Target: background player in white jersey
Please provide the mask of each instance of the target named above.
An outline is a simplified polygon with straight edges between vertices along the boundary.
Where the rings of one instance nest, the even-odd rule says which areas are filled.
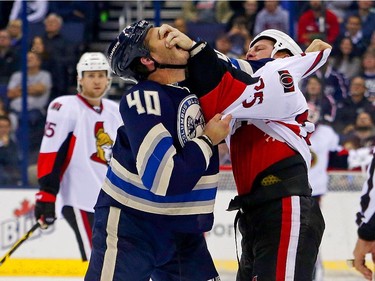
[[[119,108],[116,102],[103,98],[111,84],[111,72],[106,57],[100,52],[89,52],[82,55],[77,65],[77,86],[78,94],[58,97],[49,104],[48,109],[44,135],[40,150],[38,162],[38,178],[41,190],[36,194],[35,213],[36,219],[42,219],[46,227],[55,221],[55,200],[57,205],[56,212],[62,214],[74,231],[83,261],[86,261],[90,257],[94,206],[100,189],[103,183],[112,152],[112,146],[116,137],[118,127],[122,124]]]
[[[327,173],[330,152],[342,151],[342,148],[339,144],[339,136],[330,125],[323,122],[321,117],[320,108],[314,104],[308,102],[309,112],[308,120],[315,124],[315,129],[310,138],[311,145],[310,148],[312,156],[311,167],[309,171],[309,181],[312,188],[312,195],[319,203],[322,197],[328,190],[328,171]]]
[[[356,222],[358,225],[358,238],[353,253],[354,257],[353,266],[368,280],[373,280],[373,271],[365,265],[366,255],[370,254],[373,262],[375,262],[375,193],[375,179],[374,175],[375,169],[375,151],[373,151],[373,158],[367,169],[367,177],[362,189],[360,201],[360,210],[357,214],[357,218]]]
[[[308,172],[309,182],[311,186],[313,198],[320,204],[322,196],[328,192],[328,165],[330,152],[337,152],[342,149],[339,145],[339,137],[338,135],[329,124],[324,123],[320,107],[312,103],[308,103],[309,111],[308,120],[315,124],[315,129],[310,138],[311,146],[310,145],[311,155],[311,167]],[[317,259],[314,275],[314,280],[319,281],[323,280],[324,270],[320,253],[319,252]]]
[[[307,102],[298,87],[298,81],[312,73],[326,62],[332,46],[320,41],[308,50],[313,50],[320,45],[325,51],[305,54],[289,36],[276,30],[268,30],[255,37],[251,43],[247,56],[247,60],[267,58],[286,57],[282,60],[266,61],[253,75],[259,77],[259,82],[255,84],[250,83],[249,76],[222,63],[215,52],[204,42],[195,43],[175,29],[163,24],[160,30],[160,37],[166,37],[168,46],[190,49],[189,76],[199,97],[206,119],[218,112],[231,113],[236,120],[230,140],[232,166],[239,195],[232,201],[228,209],[241,209],[238,213],[240,230],[242,235],[242,253],[237,280],[312,280],[314,267],[324,228],[324,221],[318,205],[311,196],[307,173],[311,158],[308,146],[309,135],[313,130],[313,124],[307,122]],[[206,68],[213,69],[208,74]]]

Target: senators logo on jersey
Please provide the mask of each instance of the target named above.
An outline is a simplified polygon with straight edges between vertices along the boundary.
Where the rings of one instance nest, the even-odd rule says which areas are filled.
[[[97,162],[108,165],[110,161],[112,154],[112,148],[114,141],[110,138],[109,134],[104,131],[104,128],[103,123],[105,122],[96,122],[94,130],[94,132],[96,140],[96,147],[97,151],[91,155],[90,159]]]
[[[288,93],[296,91],[295,90],[293,78],[289,72],[288,70],[280,70],[282,71],[278,71],[278,72],[280,76],[280,82],[282,85],[284,89],[284,93]]]

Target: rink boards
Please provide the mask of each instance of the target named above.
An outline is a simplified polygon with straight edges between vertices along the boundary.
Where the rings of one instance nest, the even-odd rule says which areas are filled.
[[[83,276],[87,268],[87,262],[81,262],[78,249],[73,232],[64,219],[60,219],[49,230],[37,230],[0,268],[0,276]],[[322,211],[326,221],[326,230],[322,242],[321,251],[324,267],[329,270],[338,270],[343,271],[348,270],[345,260],[352,257],[352,252],[356,239],[355,214],[358,208],[360,192],[356,191],[349,192],[345,191],[328,192],[323,199],[322,206]],[[0,255],[3,256],[11,247],[34,223],[33,210],[34,195],[36,190],[30,189],[0,189]],[[235,190],[219,190],[215,210],[215,223],[213,229],[206,235],[209,248],[219,270],[235,271],[237,267],[236,250],[233,223],[235,213],[225,211],[229,200],[236,195]],[[237,241],[240,242],[240,235],[237,233]],[[240,248],[238,244],[238,250],[240,255]]]

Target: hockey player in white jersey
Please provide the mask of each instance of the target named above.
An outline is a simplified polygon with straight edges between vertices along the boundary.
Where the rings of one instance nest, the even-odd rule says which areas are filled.
[[[231,113],[234,119],[230,143],[232,166],[238,194],[229,206],[229,210],[238,210],[239,228],[242,235],[242,254],[236,281],[251,280],[307,280],[312,280],[315,262],[324,229],[324,222],[319,207],[311,196],[307,173],[311,160],[309,148],[309,137],[314,128],[313,124],[307,121],[307,103],[298,86],[299,81],[311,74],[326,62],[331,46],[322,42],[308,50],[312,50],[321,43],[323,48],[318,52],[304,53],[290,37],[280,31],[268,30],[255,37],[250,46],[247,57],[250,62],[242,61],[243,65],[255,70],[251,60],[255,59],[260,65],[252,76],[259,77],[258,83],[251,83],[251,77],[221,61],[213,49],[204,42],[194,42],[170,26],[164,25],[160,28],[160,37],[166,37],[167,46],[177,46],[191,53],[188,68],[193,87],[199,98],[206,119],[218,112]],[[268,58],[262,63],[259,59]]]
[[[94,206],[100,189],[103,183],[112,152],[112,147],[117,134],[117,129],[122,123],[118,105],[119,104],[103,97],[111,86],[111,72],[106,57],[100,52],[89,52],[82,55],[77,65],[77,86],[78,94],[58,97],[49,104],[48,109],[44,135],[40,150],[38,162],[38,180],[41,188],[36,195],[35,212],[36,219],[41,219],[45,223],[44,227],[54,223],[56,215],[62,214],[74,231],[83,261],[89,260],[91,250],[91,241]]]

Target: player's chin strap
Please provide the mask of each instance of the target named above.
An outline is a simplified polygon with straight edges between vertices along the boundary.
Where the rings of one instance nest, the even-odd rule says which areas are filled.
[[[161,64],[157,62],[154,58],[150,57],[150,58],[154,63],[155,67],[154,70],[150,71],[148,74],[148,75],[154,72],[159,68],[160,69],[185,69],[187,66],[187,64],[182,65],[180,64]]]
[[[158,69],[185,69],[187,66],[187,64],[182,65],[180,64],[161,64],[155,60],[155,59],[150,56],[149,55],[149,59],[153,61],[155,66],[153,70],[149,71],[147,74],[143,74],[144,77],[143,78],[147,77],[151,74],[153,73]]]

